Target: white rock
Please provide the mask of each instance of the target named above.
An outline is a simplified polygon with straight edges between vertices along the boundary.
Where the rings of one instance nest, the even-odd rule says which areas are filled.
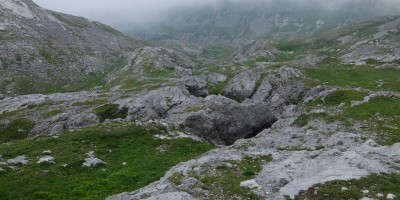
[[[252,179],[250,180],[244,181],[240,183],[241,188],[242,187],[245,187],[251,189],[256,189],[260,188],[260,187],[254,179]]]
[[[364,195],[369,194],[369,190],[362,190],[362,192]]]
[[[19,0],[0,0],[0,5],[5,8],[12,11],[14,13],[18,15],[29,19],[33,19],[34,18],[34,14],[33,13],[25,3]]]
[[[29,163],[29,162],[28,158],[24,155],[20,156],[19,156],[13,159],[11,159],[7,160],[7,163],[10,164],[17,165],[15,164],[20,164],[25,165]]]
[[[379,197],[383,197],[384,195],[381,193],[379,193],[375,196]]]
[[[122,165],[125,166],[127,165],[127,162],[123,162]]]
[[[348,190],[348,188],[344,187],[342,187],[341,190],[342,191],[344,192]]]
[[[94,157],[89,157],[91,158],[86,158],[84,164],[83,162],[82,167],[90,167],[102,164],[106,164],[105,162],[99,159]]]
[[[4,172],[5,170],[4,169],[0,167],[0,172]]]
[[[52,151],[50,150],[44,150],[43,153],[44,155],[48,155],[52,154]]]
[[[387,199],[391,200],[396,198],[396,195],[389,193],[386,198]]]
[[[44,163],[53,163],[54,165],[54,157],[50,156],[43,156],[45,157],[41,157],[37,163],[39,164]]]

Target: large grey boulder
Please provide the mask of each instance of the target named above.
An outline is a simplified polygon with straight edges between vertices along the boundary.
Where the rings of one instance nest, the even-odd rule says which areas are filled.
[[[224,89],[223,94],[224,95],[230,98],[236,99],[242,101],[252,96],[254,93],[256,89],[256,83],[260,77],[260,76],[256,71],[252,70],[247,70],[237,75],[231,80],[229,81],[228,86]]]
[[[207,77],[205,76],[190,76],[186,77],[183,77],[179,84],[186,88],[189,92],[191,94],[195,96],[205,97],[208,96],[208,92],[206,89],[207,83]]]
[[[142,96],[135,99],[131,102],[125,103],[124,106],[129,107],[129,114],[131,119],[139,119],[145,121],[151,119],[157,119],[165,116],[168,111],[174,107],[179,105],[188,99],[190,95],[188,90],[184,88],[178,87],[168,87],[146,93]]]
[[[228,78],[224,75],[223,75],[216,73],[210,73],[207,77],[208,82],[213,85],[215,85],[221,82],[225,82],[227,79]]]
[[[213,143],[228,145],[233,143],[237,140],[243,138],[253,137],[266,128],[270,127],[276,120],[276,118],[264,103],[260,102],[255,103],[247,102],[239,103],[221,96],[215,96],[213,95],[206,98],[207,102],[206,105],[207,109],[194,113],[186,118],[182,125],[186,131],[191,132]]]
[[[70,129],[75,129],[90,126],[100,123],[100,119],[99,118],[96,114],[92,113],[83,113],[81,114],[73,115],[69,117],[67,123],[67,127]]]
[[[261,101],[266,102],[271,110],[274,111],[280,112],[283,110],[283,106],[290,103],[300,102],[307,90],[309,88],[304,84],[302,79],[304,76],[300,71],[286,66],[284,66],[274,71],[276,73],[272,73],[265,78],[257,90],[252,97],[252,101]]]

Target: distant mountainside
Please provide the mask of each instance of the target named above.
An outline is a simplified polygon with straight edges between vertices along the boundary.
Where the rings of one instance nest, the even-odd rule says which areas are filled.
[[[19,94],[33,93],[37,92],[46,93],[60,91],[80,90],[102,80],[98,78],[111,69],[121,59],[121,55],[124,51],[133,50],[141,46],[141,42],[125,36],[119,32],[103,24],[82,18],[59,13],[43,9],[30,0],[1,0],[0,5],[0,93]]]
[[[264,38],[275,38],[284,39],[320,33],[354,22],[366,20],[381,15],[392,15],[398,13],[399,8],[395,7],[391,7],[384,3],[386,1],[370,0],[338,1],[320,3],[322,2],[317,0],[311,1],[275,0],[266,1],[264,0],[254,0],[250,1],[221,1],[215,5],[207,5],[202,7],[190,8],[188,7],[176,9],[166,16],[164,20],[141,29],[135,28],[131,33],[146,40],[162,40],[169,39],[211,43],[222,42],[231,42],[242,43],[249,39]]]

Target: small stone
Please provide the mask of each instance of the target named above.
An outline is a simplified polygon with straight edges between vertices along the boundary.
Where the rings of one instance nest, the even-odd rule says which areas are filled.
[[[69,166],[67,165],[69,164],[63,164],[60,166],[65,167]]]
[[[52,151],[50,150],[44,150],[43,153],[45,155],[51,155],[52,153]]]
[[[362,190],[362,192],[364,195],[369,194],[369,190]]]
[[[396,198],[396,195],[389,193],[386,198],[387,199],[391,200]]]
[[[27,157],[28,156],[23,155],[21,156],[19,156],[13,159],[11,159],[7,160],[7,163],[10,164],[14,164],[14,165],[18,164],[25,165],[29,163],[29,161]]]
[[[245,187],[251,189],[256,189],[260,188],[260,187],[254,179],[252,179],[250,180],[244,181],[240,183],[241,188],[242,187]]]
[[[123,162],[122,165],[125,166],[127,165],[127,162]]]
[[[231,168],[234,166],[230,163],[226,163],[226,165],[225,163],[226,167]]]
[[[0,167],[0,172],[5,172],[5,170],[4,169]]]
[[[383,197],[385,196],[381,193],[379,193],[375,196],[379,197]]]
[[[54,164],[54,157],[50,156],[43,156],[45,157],[41,157],[37,163],[39,164],[44,163],[50,163]]]
[[[347,191],[349,189],[345,187],[342,187],[341,190],[343,192]]]
[[[89,157],[91,158],[86,158],[84,164],[83,162],[82,167],[90,167],[102,164],[106,164],[105,162],[99,159],[94,157]]]

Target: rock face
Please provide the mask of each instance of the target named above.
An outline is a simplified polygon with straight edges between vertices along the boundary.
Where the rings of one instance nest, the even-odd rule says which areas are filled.
[[[96,114],[92,113],[88,113],[84,112],[79,114],[66,113],[62,113],[51,118],[43,121],[34,126],[30,131],[28,135],[29,137],[33,137],[39,135],[43,133],[50,133],[50,135],[58,134],[66,129],[73,130],[86,127],[95,125],[100,123],[100,119]]]
[[[175,128],[182,128],[213,143],[220,144],[231,144],[238,139],[253,136],[276,121],[276,116],[270,111],[265,103],[261,102],[247,102],[239,103],[223,96],[218,96],[212,95],[203,99],[190,95],[186,88],[174,87],[168,87],[162,89],[150,92],[128,102],[123,103],[122,105],[129,108],[130,119],[143,121],[152,120],[159,121]]]
[[[97,99],[98,95],[96,92],[74,92],[72,93],[55,93],[47,95],[40,94],[36,94],[24,95],[13,97],[7,97],[0,100],[0,114],[7,112],[10,112],[26,108],[29,106],[35,106],[49,102],[55,102],[53,103],[69,101],[73,102],[82,102],[89,101]]]
[[[133,102],[129,102],[126,106],[129,107],[129,112],[130,116],[134,119],[141,119],[143,120],[156,119],[161,117],[165,117],[167,112],[172,108],[176,106],[181,104],[189,98],[189,91],[186,90],[179,87],[169,87],[163,88],[158,90],[152,91],[140,97],[133,100]]]
[[[250,59],[265,58],[268,60],[271,60],[275,58],[280,52],[274,48],[267,42],[258,40],[254,40],[243,46],[239,51],[234,57],[237,60],[241,61]]]
[[[145,70],[156,70],[167,69],[174,70],[176,74],[187,74],[190,72],[187,70],[193,68],[195,64],[182,54],[176,51],[168,49],[162,48],[152,47],[146,46],[148,47],[139,48],[132,52],[127,54],[125,58],[128,64],[124,68],[124,70],[133,70],[133,72],[139,72],[146,73]]]
[[[208,92],[206,89],[207,83],[208,85],[207,77],[205,76],[188,76],[190,77],[185,77],[181,80],[180,84],[184,86],[189,92],[191,94],[195,96],[205,97],[208,96]],[[217,82],[222,79],[220,78],[222,77],[216,77],[216,80],[211,80]]]
[[[214,44],[224,42],[227,44],[248,42],[248,40],[259,37],[270,38],[295,38],[301,36],[310,35],[342,26],[344,24],[349,24],[354,21],[364,21],[376,16],[391,15],[395,15],[399,12],[399,7],[377,1],[364,1],[358,0],[341,2],[335,5],[335,10],[330,9],[324,2],[319,2],[312,1],[302,2],[287,0],[273,1],[251,0],[245,2],[241,1],[229,2],[217,2],[217,4],[192,7],[180,7],[169,15],[164,16],[164,20],[158,22],[145,28],[137,28],[132,31],[133,35],[137,35],[143,38],[157,40],[170,39]]]
[[[119,58],[115,56],[117,52],[133,50],[141,45],[136,41],[103,24],[82,18],[46,10],[38,6],[30,0],[2,0],[0,3],[0,30],[1,34],[0,57],[0,85],[4,85],[0,91],[0,93],[21,94],[25,94],[29,92],[43,92],[43,87],[47,84],[61,83],[66,85],[87,78],[87,75],[102,72],[108,64],[113,62]],[[19,88],[27,86],[22,83],[28,82],[30,87],[26,88],[28,92]]]
[[[97,115],[93,113],[81,113],[83,114],[74,115],[69,117],[67,123],[67,127],[70,129],[75,129],[77,128],[89,126],[98,124],[100,121],[99,117]]]
[[[213,85],[217,84],[221,82],[225,82],[227,79],[227,77],[223,75],[216,73],[210,73],[207,77],[208,82]]]
[[[252,96],[255,91],[256,87],[256,83],[260,76],[256,71],[252,70],[248,70],[236,75],[230,82],[229,80],[228,86],[224,89],[223,94],[228,97],[240,100],[241,101]]]
[[[300,102],[304,95],[307,90],[307,88],[301,79],[305,76],[301,72],[290,67],[284,66],[277,70],[277,75],[271,74],[270,76],[268,74],[252,97],[252,100],[257,101],[261,101],[266,102],[271,110],[281,112],[285,104],[293,102]]]
[[[203,111],[195,113],[186,118],[185,122],[181,125],[189,132],[195,133],[198,135],[214,143],[221,144],[232,144],[237,140],[243,138],[248,138],[254,136],[264,129],[272,125],[276,120],[275,116],[274,116],[265,104],[259,103],[238,103],[236,102],[221,96],[211,96],[205,99],[207,100],[206,107],[213,111]]]

